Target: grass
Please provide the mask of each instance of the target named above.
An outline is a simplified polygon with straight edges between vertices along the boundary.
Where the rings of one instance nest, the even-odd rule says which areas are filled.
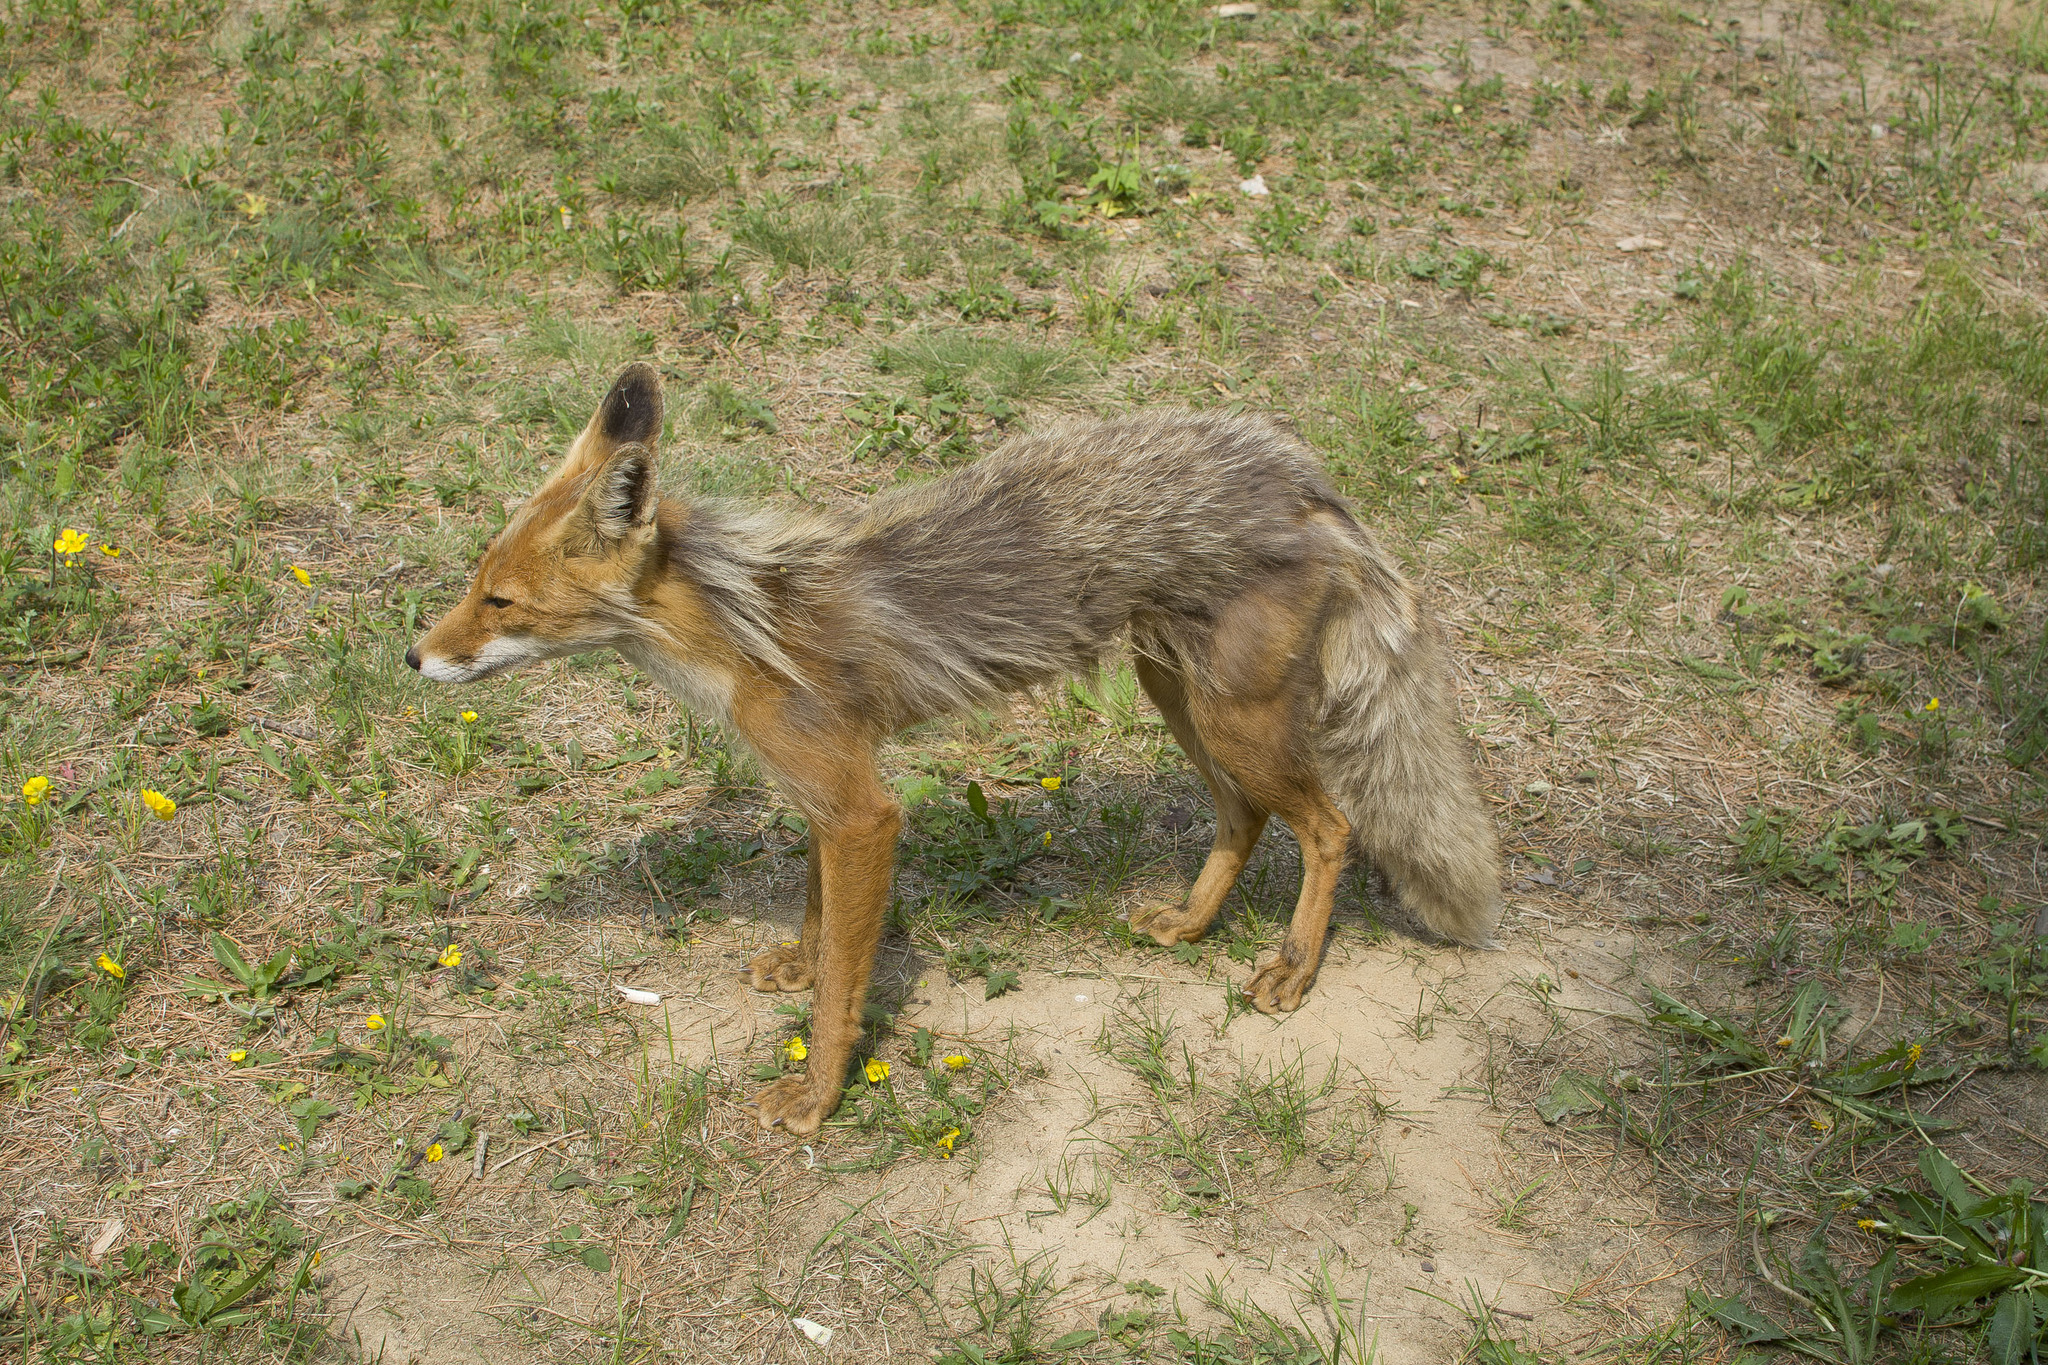
[[[418,682],[399,660],[625,360],[652,358],[669,382],[673,486],[706,495],[832,506],[957,466],[1020,425],[1157,403],[1285,413],[1420,581],[1455,636],[1461,705],[1502,828],[1515,944],[1551,955],[1481,1000],[1382,924],[1369,875],[1344,898],[1343,961],[1413,966],[1383,1011],[1389,1048],[1475,1048],[1431,1100],[1486,1115],[1504,1165],[1466,1182],[1489,1234],[1563,1247],[1574,1178],[1618,1170],[1694,1221],[1661,1301],[1592,1279],[1533,1319],[1438,1283],[1426,1353],[1482,1360],[1680,1360],[1775,1343],[1822,1360],[2016,1358],[2031,1280],[1938,1300],[1926,1276],[1985,1273],[1979,1243],[2034,1236],[2048,969],[2037,872],[2047,750],[2048,316],[2040,290],[2048,106],[2039,5],[1982,13],[1887,0],[1784,12],[1343,0],[1227,18],[1192,4],[966,0],[961,5],[384,0],[235,11],[206,0],[6,0],[0,18],[0,969],[11,1200],[23,1209],[0,1336],[33,1359],[280,1358],[442,1349],[364,1333],[326,1257],[405,1245],[466,1220],[533,1289],[480,1307],[521,1350],[627,1359],[808,1349],[755,1334],[804,1311],[882,1325],[856,1345],[963,1359],[1364,1360],[1430,1308],[1361,1247],[1424,1245],[1422,1154],[1398,1141],[1420,1104],[1359,1056],[1255,1046],[1237,983],[1280,933],[1299,860],[1276,830],[1206,943],[1157,954],[1127,930],[1131,905],[1184,888],[1202,851],[1206,798],[1127,669],[903,737],[884,762],[910,812],[883,984],[847,1107],[808,1156],[755,1138],[738,1101],[791,1066],[806,999],[747,1002],[747,1028],[629,1012],[615,984],[699,997],[800,898],[805,829],[744,752],[613,659],[578,659],[452,695]],[[1035,1161],[1038,1217],[1220,1238],[1236,1280],[1097,1278],[1027,1238],[867,1204],[889,1180],[977,1189],[1067,1069],[1097,1085],[1084,1139]],[[1085,1064],[1026,1030],[938,1017],[933,999],[1018,1010],[1080,981],[1119,994]],[[1299,1187],[1325,1180],[1345,1203],[1303,1259],[1251,1271]],[[1571,952],[1634,941],[1616,998],[1587,1003]],[[565,1273],[605,1291],[563,1318]]]

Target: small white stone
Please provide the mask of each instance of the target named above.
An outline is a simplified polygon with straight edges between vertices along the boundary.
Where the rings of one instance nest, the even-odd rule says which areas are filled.
[[[791,1319],[793,1325],[814,1344],[820,1347],[828,1347],[834,1335],[834,1329],[826,1327],[806,1318],[796,1317]]]
[[[1248,179],[1241,182],[1239,186],[1241,192],[1249,196],[1258,197],[1268,196],[1270,192],[1263,179],[1262,175],[1256,174]]]

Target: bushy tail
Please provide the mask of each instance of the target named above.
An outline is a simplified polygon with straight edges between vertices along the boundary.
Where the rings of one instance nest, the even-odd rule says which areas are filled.
[[[1346,601],[1338,601],[1321,640],[1325,690],[1314,750],[1325,788],[1352,825],[1354,840],[1386,878],[1406,912],[1438,935],[1476,946],[1489,946],[1502,911],[1494,824],[1479,795],[1472,756],[1458,726],[1448,655],[1438,629],[1391,561],[1359,531],[1356,556],[1346,567]]]

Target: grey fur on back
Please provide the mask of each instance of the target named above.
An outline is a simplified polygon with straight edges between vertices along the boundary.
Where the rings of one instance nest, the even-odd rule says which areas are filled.
[[[1027,686],[1095,668],[1122,637],[1199,675],[1215,608],[1277,575],[1319,568],[1337,585],[1319,628],[1322,691],[1307,735],[1326,788],[1407,908],[1434,931],[1470,943],[1485,942],[1499,914],[1493,829],[1475,791],[1470,757],[1457,730],[1446,651],[1395,564],[1353,519],[1312,452],[1271,420],[1164,411],[1100,422],[1068,421],[1008,441],[982,460],[927,483],[882,493],[857,512],[793,516],[696,506],[668,547],[673,567],[698,585],[734,646],[799,684],[818,711],[881,736],[924,718],[987,704]]]

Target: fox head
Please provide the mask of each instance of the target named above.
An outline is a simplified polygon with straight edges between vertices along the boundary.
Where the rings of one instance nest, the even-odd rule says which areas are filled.
[[[659,374],[649,364],[635,363],[622,372],[559,467],[487,546],[467,595],[406,652],[406,663],[429,679],[452,683],[475,681],[539,660],[619,645],[633,635],[641,616],[636,588],[657,548],[655,462],[663,411]]]

